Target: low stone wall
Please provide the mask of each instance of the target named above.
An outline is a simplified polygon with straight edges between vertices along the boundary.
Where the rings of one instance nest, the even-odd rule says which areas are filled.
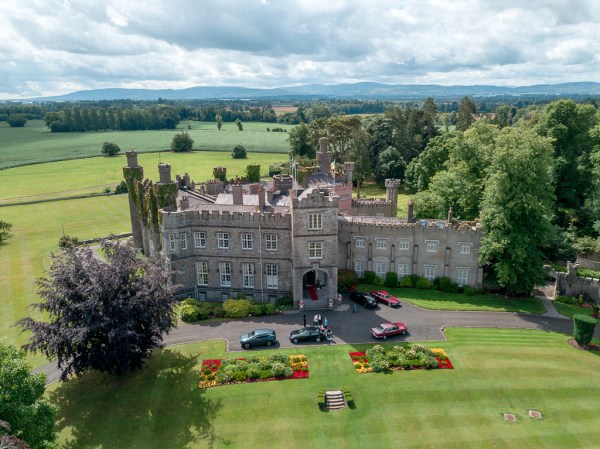
[[[600,254],[581,254],[577,256],[576,263],[581,267],[591,269],[596,271],[600,271]]]
[[[568,266],[567,273],[556,273],[556,293],[565,296],[576,296],[583,295],[587,300],[600,301],[600,279],[585,278],[579,277],[576,274],[577,265],[569,263]]]

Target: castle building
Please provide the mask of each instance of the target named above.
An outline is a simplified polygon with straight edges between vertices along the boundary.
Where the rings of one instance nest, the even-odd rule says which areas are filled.
[[[169,164],[159,164],[159,181],[155,183],[145,179],[135,151],[127,151],[127,166],[122,169],[128,186],[130,211],[134,245],[150,256],[160,251],[166,257],[181,296],[213,301],[225,300],[241,293],[258,301],[271,301],[291,293],[296,307],[302,300],[306,308],[326,307],[337,294],[338,269],[352,269],[361,277],[368,270],[383,278],[391,271],[403,276],[417,274],[432,280],[437,277],[447,276],[462,286],[482,287],[482,270],[477,261],[481,232],[477,225],[453,220],[451,209],[447,220],[414,220],[411,201],[406,218],[396,218],[397,200],[400,180],[386,179],[386,199],[352,199],[352,163],[345,163],[343,177],[330,173],[331,155],[327,150],[327,140],[322,137],[317,155],[318,167],[304,176],[301,184],[289,175],[274,175],[272,181],[244,185],[214,180],[198,184],[192,182],[188,174],[172,179]],[[226,168],[216,167],[224,173]]]

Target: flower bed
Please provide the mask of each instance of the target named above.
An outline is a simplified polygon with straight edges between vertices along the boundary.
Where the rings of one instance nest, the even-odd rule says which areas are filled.
[[[453,365],[444,350],[440,348],[430,349],[420,345],[416,344],[408,347],[395,346],[389,350],[385,350],[381,345],[376,345],[365,352],[351,352],[350,355],[357,373],[378,372],[384,372],[394,370],[433,369],[453,369]]]
[[[307,359],[305,355],[296,355],[274,354],[267,357],[260,357],[254,356],[249,358],[231,359],[207,359],[202,361],[201,367],[199,387],[206,388],[230,384],[276,380],[308,378],[309,374]]]

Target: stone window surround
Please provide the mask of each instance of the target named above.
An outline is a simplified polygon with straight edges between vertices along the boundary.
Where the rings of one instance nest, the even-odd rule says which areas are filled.
[[[431,281],[437,277],[437,270],[438,266],[437,265],[433,265],[427,264],[428,265],[424,265],[424,277]]]
[[[202,231],[196,231],[193,233],[194,239],[194,247],[197,248],[202,248],[206,247],[206,232]]]
[[[218,232],[217,235],[217,245],[219,249],[228,249],[230,248],[229,243],[229,233],[227,232]]]
[[[223,287],[231,287],[231,281],[232,275],[231,262],[219,262],[219,266],[220,286]]]
[[[457,267],[456,272],[457,270],[457,282],[459,286],[460,287],[464,287],[462,286],[467,285],[470,272],[470,268],[468,267]]]
[[[376,241],[376,249],[382,249],[384,250],[388,248],[388,243],[389,239],[387,238],[377,238]]]
[[[473,244],[469,242],[460,242],[458,243],[459,247],[459,254],[463,255],[467,255],[471,254],[471,249]]]
[[[266,251],[277,251],[278,238],[278,234],[265,234],[265,243]]]
[[[308,230],[321,230],[322,228],[322,213],[309,213],[308,216]]]
[[[253,234],[251,233],[241,233],[242,250],[250,250],[254,249],[253,246]]]
[[[358,248],[365,248],[366,246],[367,237],[361,236],[356,236],[354,237],[355,241],[355,247]],[[358,244],[361,243],[363,244]]]
[[[208,262],[204,261],[200,261],[196,263],[197,285],[204,286],[208,286]]]
[[[180,234],[180,238],[181,250],[186,250],[188,249],[187,242],[187,236],[185,233],[181,233],[183,234]]]
[[[322,247],[323,247],[322,242],[309,242],[309,259],[321,259],[323,258],[323,254]]]
[[[253,263],[242,263],[242,265],[243,287],[248,288],[254,288],[255,280],[255,271]]]
[[[437,252],[439,244],[439,240],[427,240],[425,241],[426,247],[426,251],[429,252]]]
[[[413,239],[407,238],[398,238],[398,240],[397,249],[405,251],[410,249],[411,240]]]

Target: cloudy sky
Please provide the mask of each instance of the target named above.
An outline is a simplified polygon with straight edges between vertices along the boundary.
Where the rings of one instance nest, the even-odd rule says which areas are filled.
[[[182,88],[200,85],[232,85],[250,87],[278,87],[302,84],[371,81],[395,84],[475,84],[524,85],[578,81],[600,81],[600,1],[594,0],[290,0],[3,0],[0,10],[0,99],[62,94],[78,90],[111,87],[150,88]]]

